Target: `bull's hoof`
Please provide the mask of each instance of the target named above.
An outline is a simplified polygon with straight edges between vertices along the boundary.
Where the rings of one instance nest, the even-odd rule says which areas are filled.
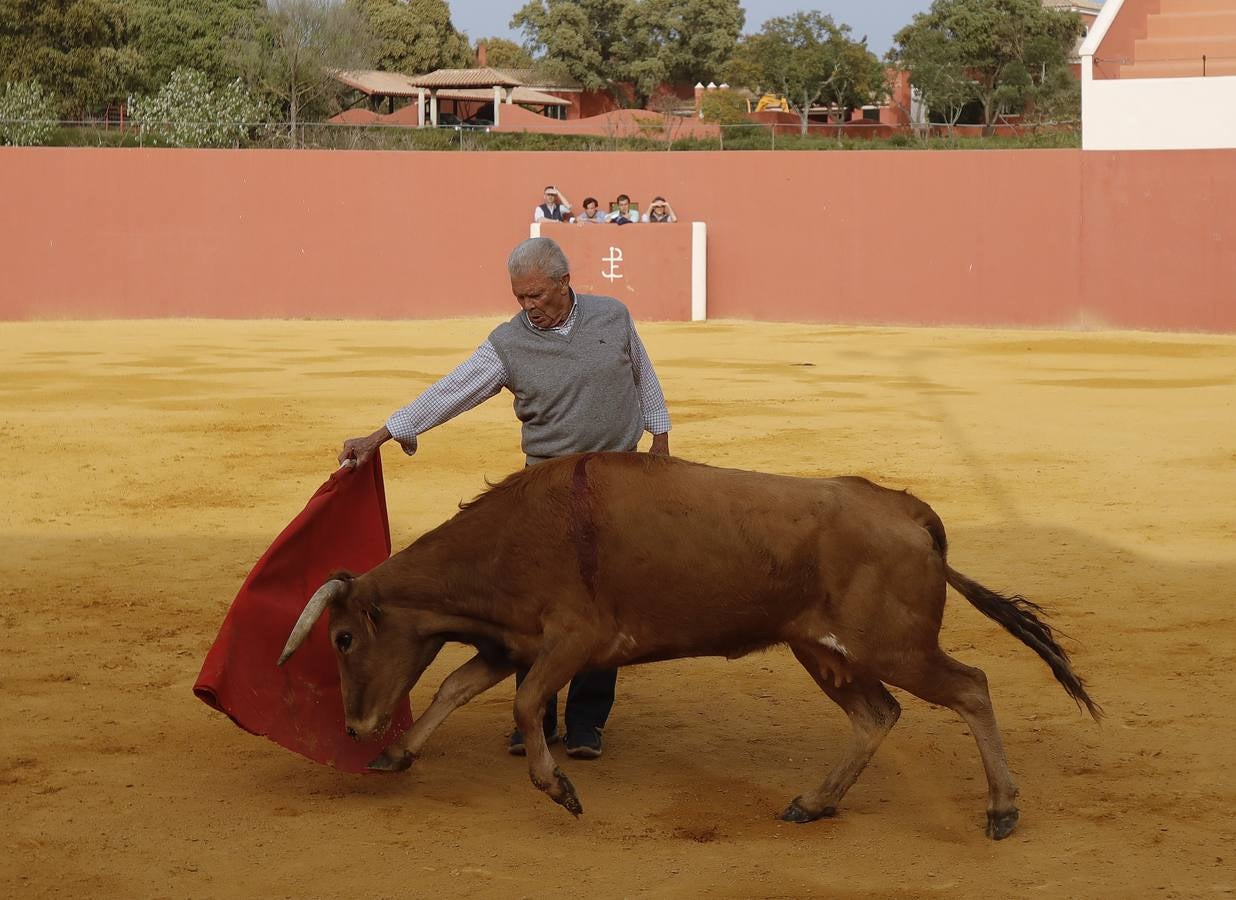
[[[836,807],[832,806],[825,807],[817,813],[811,812],[800,804],[801,798],[795,798],[781,815],[781,820],[798,824],[805,824],[821,818],[835,817],[837,813]]]
[[[389,748],[367,764],[367,768],[374,771],[393,772],[401,772],[410,768],[414,760],[413,754],[405,750],[399,750],[395,748]]]
[[[988,811],[987,816],[986,835],[996,841],[1002,840],[1012,833],[1019,819],[1019,812],[1015,807],[1010,810],[1002,812]]]
[[[573,784],[561,769],[555,767],[554,774],[557,782],[558,794],[552,798],[577,818],[581,816],[583,811],[582,805],[577,795]]]

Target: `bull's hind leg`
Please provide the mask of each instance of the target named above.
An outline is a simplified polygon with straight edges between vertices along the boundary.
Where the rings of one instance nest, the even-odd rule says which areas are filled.
[[[839,803],[858,777],[900,715],[900,706],[879,681],[866,675],[860,675],[848,681],[842,678],[843,662],[828,655],[835,652],[808,644],[792,647],[794,654],[820,686],[847,713],[853,728],[853,736],[845,756],[828,775],[820,787],[796,797],[780,817],[786,821],[801,823],[835,815]]]
[[[1008,836],[1017,824],[1019,813],[1015,804],[1018,788],[1009,770],[985,675],[982,670],[963,664],[940,651],[919,665],[911,665],[890,674],[887,680],[931,703],[948,707],[956,711],[967,723],[977,743],[989,785],[986,834],[998,841]]]
[[[543,654],[534,663],[516,692],[514,707],[514,719],[525,740],[531,780],[535,786],[576,816],[582,815],[582,807],[573,785],[562,770],[557,766],[549,750],[541,724],[548,699],[562,689],[583,666],[586,657],[560,647]]]
[[[453,711],[510,675],[514,669],[505,663],[488,661],[478,654],[455,670],[443,680],[430,705],[405,734],[369,764],[368,768],[383,771],[402,771],[410,766],[431,734]]]

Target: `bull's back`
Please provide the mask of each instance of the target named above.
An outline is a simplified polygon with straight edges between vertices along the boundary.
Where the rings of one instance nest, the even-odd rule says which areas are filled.
[[[613,612],[620,628],[641,633],[630,636],[649,645],[673,644],[675,630],[689,630],[701,653],[726,652],[726,648],[774,642],[786,624],[820,603],[853,559],[895,554],[903,543],[921,542],[922,532],[897,494],[858,478],[810,479],[711,467],[679,460],[631,454],[602,454],[587,460],[586,482],[575,463],[574,491],[587,490],[587,504],[574,504],[577,514],[586,509],[592,520],[596,557],[595,600]],[[683,648],[663,646],[657,653]]]

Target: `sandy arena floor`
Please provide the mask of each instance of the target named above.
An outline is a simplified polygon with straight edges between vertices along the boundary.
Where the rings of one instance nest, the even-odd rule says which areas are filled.
[[[796,827],[773,818],[792,796],[821,780],[849,737],[849,725],[784,649],[740,660],[686,660],[624,671],[602,761],[566,765],[587,810],[578,823],[530,787],[524,762],[504,754],[512,684],[495,689],[447,720],[412,773],[395,777],[345,777],[242,732],[191,695],[191,682],[246,571],[329,472],[341,439],[366,432],[477,345],[489,320],[432,323],[202,322],[0,324],[0,431],[8,460],[0,510],[0,705],[0,895],[8,897],[805,896],[1209,896],[1236,893],[1236,338],[1209,336],[833,328],[765,325],[645,325],[642,330],[671,402],[675,453],[714,464],[804,475],[859,473],[917,494],[935,506],[949,529],[952,565],[997,589],[1022,592],[1050,607],[1108,720],[1100,727],[1082,718],[1036,656],[953,594],[941,641],[958,658],[986,669],[1021,796],[1022,826],[999,846],[983,838],[985,783],[976,747],[957,716],[899,693],[905,714],[834,820]],[[457,502],[522,464],[509,400],[499,398],[428,436],[413,460],[388,447],[385,471],[396,547],[451,515]],[[413,692],[413,709],[423,709],[441,677],[465,655],[452,647]]]

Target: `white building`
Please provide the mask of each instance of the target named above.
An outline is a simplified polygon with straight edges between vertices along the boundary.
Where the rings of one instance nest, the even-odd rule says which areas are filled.
[[[1108,0],[1081,46],[1083,149],[1096,150],[1236,148],[1236,0]]]

